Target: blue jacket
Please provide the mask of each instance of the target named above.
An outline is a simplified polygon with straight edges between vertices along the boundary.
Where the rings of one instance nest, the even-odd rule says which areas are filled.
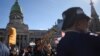
[[[9,50],[6,45],[1,42],[0,43],[0,56],[9,56],[9,52],[10,54]]]
[[[90,33],[86,33],[74,32],[68,32],[64,35],[66,36],[62,38],[57,47],[57,56],[100,56],[100,37],[94,34],[90,35]]]

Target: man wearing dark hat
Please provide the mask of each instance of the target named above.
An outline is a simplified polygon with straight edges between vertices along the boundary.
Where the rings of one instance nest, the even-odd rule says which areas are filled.
[[[65,36],[62,38],[57,47],[57,56],[100,56],[100,38],[98,34],[90,33],[90,32],[88,28],[89,23],[90,19],[83,11],[80,7],[74,7],[70,8],[62,13],[63,18],[64,22],[63,21],[62,31],[65,32]]]

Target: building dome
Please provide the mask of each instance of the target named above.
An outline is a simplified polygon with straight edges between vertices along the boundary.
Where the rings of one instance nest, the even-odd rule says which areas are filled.
[[[14,5],[12,6],[11,11],[11,12],[16,11],[17,11],[21,12],[20,5],[19,7],[18,0],[16,0]]]

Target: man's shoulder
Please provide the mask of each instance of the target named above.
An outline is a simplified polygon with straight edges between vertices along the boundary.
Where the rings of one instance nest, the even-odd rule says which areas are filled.
[[[80,33],[78,32],[66,32],[64,37],[75,37],[80,35]]]
[[[93,40],[100,40],[100,34],[94,33],[89,33],[89,38]]]
[[[91,33],[89,33],[85,35],[91,38],[100,38],[100,35],[99,34],[90,32]]]
[[[67,32],[63,38],[62,39],[63,41],[66,40],[64,41],[69,40],[73,40],[78,39],[76,40],[81,39],[83,38],[84,40],[85,38],[88,39],[86,38],[91,39],[100,39],[100,34],[98,34],[90,32],[85,33],[79,32]]]
[[[90,36],[99,37],[99,34],[90,32],[89,34]]]
[[[79,37],[80,37],[80,33],[78,32],[66,32],[65,35],[61,40],[61,42],[63,42],[70,41]]]

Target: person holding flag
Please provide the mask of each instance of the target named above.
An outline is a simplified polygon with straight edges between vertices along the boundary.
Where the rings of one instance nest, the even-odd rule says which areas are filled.
[[[18,53],[16,52],[15,54],[15,50],[16,40],[16,29],[13,27],[9,27],[8,30],[8,34],[9,34],[8,38],[9,38],[8,42],[10,50],[10,56],[16,55]]]

